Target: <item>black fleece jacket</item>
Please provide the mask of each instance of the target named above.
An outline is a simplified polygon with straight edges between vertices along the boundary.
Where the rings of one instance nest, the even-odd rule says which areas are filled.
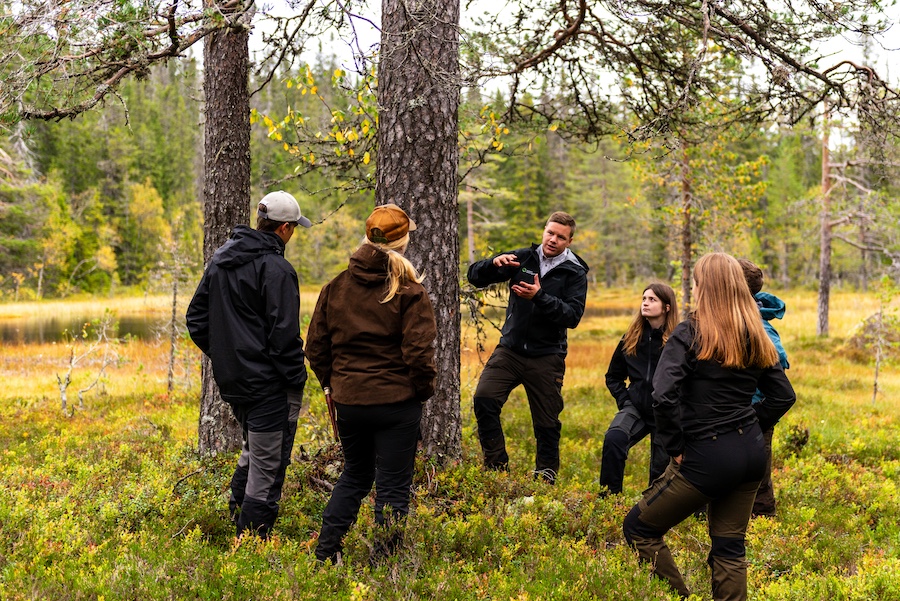
[[[553,268],[543,277],[539,277],[541,291],[531,300],[523,299],[511,291],[499,345],[527,356],[538,356],[556,354],[565,356],[567,352],[567,328],[576,328],[584,312],[587,292],[587,278],[588,266],[582,259],[570,251],[570,259]],[[503,254],[515,254],[520,266],[495,267],[492,260],[498,255],[472,264],[468,270],[467,277],[470,283],[479,288],[506,281],[511,286],[524,280],[532,283],[536,274],[540,275],[540,260],[536,243],[529,248],[523,248]]]
[[[619,343],[612,356],[606,376],[606,386],[616,400],[617,406],[620,410],[627,404],[633,405],[649,424],[654,422],[652,405],[653,377],[663,348],[662,333],[660,329],[650,327],[645,320],[641,338],[636,346],[634,355],[627,355],[624,350],[624,337]],[[627,378],[629,385],[624,384]]]
[[[231,403],[246,403],[271,398],[288,390],[301,391],[307,378],[299,322],[299,286],[295,270],[284,257],[284,243],[275,233],[257,231],[242,224],[234,228],[231,238],[215,252],[189,305],[186,316],[187,326],[192,340],[211,359],[214,376],[224,401]]]
[[[779,362],[768,368],[731,369],[722,367],[717,361],[699,360],[693,348],[694,330],[689,320],[680,323],[670,336],[662,352],[653,380],[654,411],[658,438],[671,456],[682,455],[687,440],[708,438],[744,427],[758,421],[763,430],[773,427],[795,402],[796,395]],[[752,406],[751,401],[758,387],[766,399]]]

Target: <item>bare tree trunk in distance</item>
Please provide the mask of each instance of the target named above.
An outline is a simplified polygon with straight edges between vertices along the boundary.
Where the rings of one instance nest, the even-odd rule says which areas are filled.
[[[425,453],[443,463],[461,456],[460,369],[458,158],[457,140],[459,93],[459,0],[382,0],[382,29],[378,89],[379,116],[376,194],[376,204],[395,203],[407,210],[419,227],[412,237],[408,255],[413,264],[427,276],[424,282],[433,303],[437,322],[436,361],[438,374],[435,395],[426,403],[422,421],[422,436]]]
[[[881,365],[884,359],[885,334],[884,325],[884,313],[886,309],[883,296],[880,301],[879,310],[877,314],[877,323],[875,341],[876,352],[875,363],[873,386],[872,405],[875,406],[879,391],[879,377]]]
[[[682,229],[681,233],[682,251],[681,255],[682,271],[682,315],[686,317],[691,308],[692,274],[692,226],[691,222],[692,194],[689,163],[687,150],[685,147],[683,154],[681,174],[682,192]]]
[[[788,264],[790,254],[787,241],[783,240],[779,244],[779,257],[780,255],[779,266],[780,274],[779,278],[783,288],[788,288],[790,284],[790,278]]]
[[[826,107],[823,123],[824,128],[822,146],[822,174],[821,178],[822,200],[820,224],[820,250],[819,275],[817,336],[828,337],[829,333],[829,313],[831,274],[832,232],[830,209],[831,202],[830,197],[831,186],[830,175],[829,126],[830,112]]]
[[[473,215],[473,199],[471,194],[466,197],[466,214],[467,236],[467,262],[470,266],[475,260],[474,222]]]
[[[247,30],[224,29],[206,37],[204,45],[205,135],[204,148],[204,259],[207,264],[217,248],[224,244],[235,224],[249,224],[250,167],[250,138],[248,77],[249,55]],[[240,449],[242,438],[241,430],[229,407],[221,398],[213,377],[209,358],[203,355],[201,372],[201,401],[198,434],[198,449],[203,455]]]
[[[174,389],[174,373],[177,345],[178,332],[177,317],[178,295],[178,282],[180,270],[179,265],[173,268],[172,280],[172,307],[169,335],[169,358],[167,372],[167,394],[171,396]],[[173,257],[177,253],[172,253]]]
[[[860,288],[863,293],[868,293],[869,266],[870,258],[870,254],[867,248],[870,244],[869,235],[869,226],[864,220],[859,226],[859,233],[860,257],[861,261],[859,279],[859,284]],[[864,200],[860,199],[858,211],[862,215],[866,214],[866,208]],[[868,180],[865,186],[870,187]]]

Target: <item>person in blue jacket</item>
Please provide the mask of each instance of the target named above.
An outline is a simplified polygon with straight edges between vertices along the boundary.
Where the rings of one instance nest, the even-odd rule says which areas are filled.
[[[618,409],[604,437],[600,475],[601,495],[617,494],[622,491],[626,461],[630,449],[649,434],[651,443],[649,483],[661,475],[668,464],[668,456],[656,438],[652,405],[652,379],[664,345],[679,321],[675,291],[669,286],[660,282],[653,282],[644,289],[640,308],[613,353],[606,376],[606,385],[616,402]]]
[[[500,341],[483,370],[474,395],[474,409],[485,467],[489,469],[508,470],[509,461],[500,416],[502,408],[514,388],[523,384],[528,399],[536,442],[534,475],[555,484],[560,465],[559,447],[561,431],[559,416],[563,409],[562,389],[567,349],[567,329],[576,327],[585,311],[588,265],[569,248],[576,228],[574,217],[558,210],[552,214],[545,225],[541,244],[506,252],[472,264],[466,273],[470,283],[479,288],[503,282],[509,282],[510,295]]]
[[[777,350],[780,364],[786,371],[789,367],[789,362],[779,334],[770,322],[774,319],[782,319],[786,310],[786,304],[779,298],[769,293],[761,291],[764,281],[763,271],[754,263],[746,259],[738,259],[749,288],[758,306],[763,322],[764,329]],[[772,470],[772,443],[774,431],[774,426],[764,432],[767,461],[766,472],[758,490],[752,512],[754,516],[765,516],[774,517],[776,513],[776,502],[771,474]],[[762,401],[764,397],[758,390],[752,399],[754,404]]]

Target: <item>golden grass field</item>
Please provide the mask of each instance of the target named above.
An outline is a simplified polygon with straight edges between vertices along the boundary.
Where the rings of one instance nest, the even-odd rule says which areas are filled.
[[[588,314],[577,328],[569,333],[570,350],[567,359],[567,386],[591,385],[602,384],[608,363],[616,344],[633,317],[633,313],[607,316],[591,316],[590,313],[617,313],[632,308],[636,313],[640,302],[641,290],[605,289],[592,288],[588,297]],[[796,291],[769,291],[786,301],[787,309],[784,320],[773,322],[789,354],[796,345],[809,346],[816,338],[817,312],[817,297],[814,291],[800,290]],[[829,332],[832,343],[851,337],[861,321],[879,311],[879,302],[874,296],[853,292],[832,292],[829,315]],[[479,371],[480,361],[474,345],[474,330],[464,324],[462,345],[463,383],[466,371]],[[897,374],[889,370],[885,375],[885,393],[889,390]],[[872,371],[872,367],[861,365],[853,369],[855,377]],[[488,353],[482,353],[481,361],[486,360],[490,349],[496,342],[497,336],[486,342]],[[803,368],[802,363],[792,362],[790,375]],[[842,362],[841,369],[849,369],[848,365]]]
[[[570,350],[567,362],[567,386],[603,386],[603,376],[616,343],[631,319],[631,309],[637,311],[641,290],[591,288],[588,299],[588,311],[578,328],[570,332]],[[56,375],[65,376],[73,344],[47,343],[35,345],[5,345],[0,348],[0,399],[16,399],[27,403],[60,398]],[[110,394],[132,394],[138,392],[154,395],[165,393],[169,352],[168,339],[153,341],[131,341],[117,345],[120,363],[108,369],[103,386]],[[773,291],[786,302],[788,308],[785,319],[774,323],[790,356],[800,347],[813,351],[816,372],[827,378],[838,373],[863,381],[873,376],[873,366],[841,360],[829,367],[827,359],[816,354],[816,294],[812,291]],[[133,314],[152,316],[165,324],[171,313],[171,298],[164,296],[13,303],[0,305],[0,319],[30,319],[51,316],[99,316],[108,308],[118,316]],[[832,293],[829,319],[831,340],[827,346],[833,351],[836,343],[851,336],[861,321],[879,310],[875,295],[838,291]],[[463,306],[461,353],[461,381],[464,406],[481,368],[499,334],[489,327],[480,353],[474,331]],[[198,352],[185,338],[180,341],[176,374],[179,390],[196,390],[199,381]],[[92,378],[97,366],[96,358],[89,357],[73,370],[72,391]],[[897,398],[897,369],[884,369],[881,383],[883,395]],[[303,289],[300,312],[310,314],[314,307],[318,289]],[[807,368],[802,361],[792,360],[791,376],[800,376]],[[179,305],[178,314],[183,317],[184,307]],[[85,347],[75,345],[76,352],[82,352]]]

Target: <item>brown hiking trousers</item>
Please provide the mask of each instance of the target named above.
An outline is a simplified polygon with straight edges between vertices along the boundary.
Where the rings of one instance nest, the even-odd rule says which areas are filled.
[[[745,536],[754,500],[765,465],[765,452],[758,423],[749,427],[701,441],[690,441],[686,447],[681,466],[671,461],[664,474],[645,491],[641,500],[631,510],[622,525],[626,539],[637,551],[641,560],[651,564],[655,575],[667,581],[683,597],[689,596],[690,592],[663,538],[667,531],[702,508],[708,505],[708,525],[711,544],[708,560],[711,570],[713,598],[717,601],[742,601],[747,599],[747,564],[745,556]]]

